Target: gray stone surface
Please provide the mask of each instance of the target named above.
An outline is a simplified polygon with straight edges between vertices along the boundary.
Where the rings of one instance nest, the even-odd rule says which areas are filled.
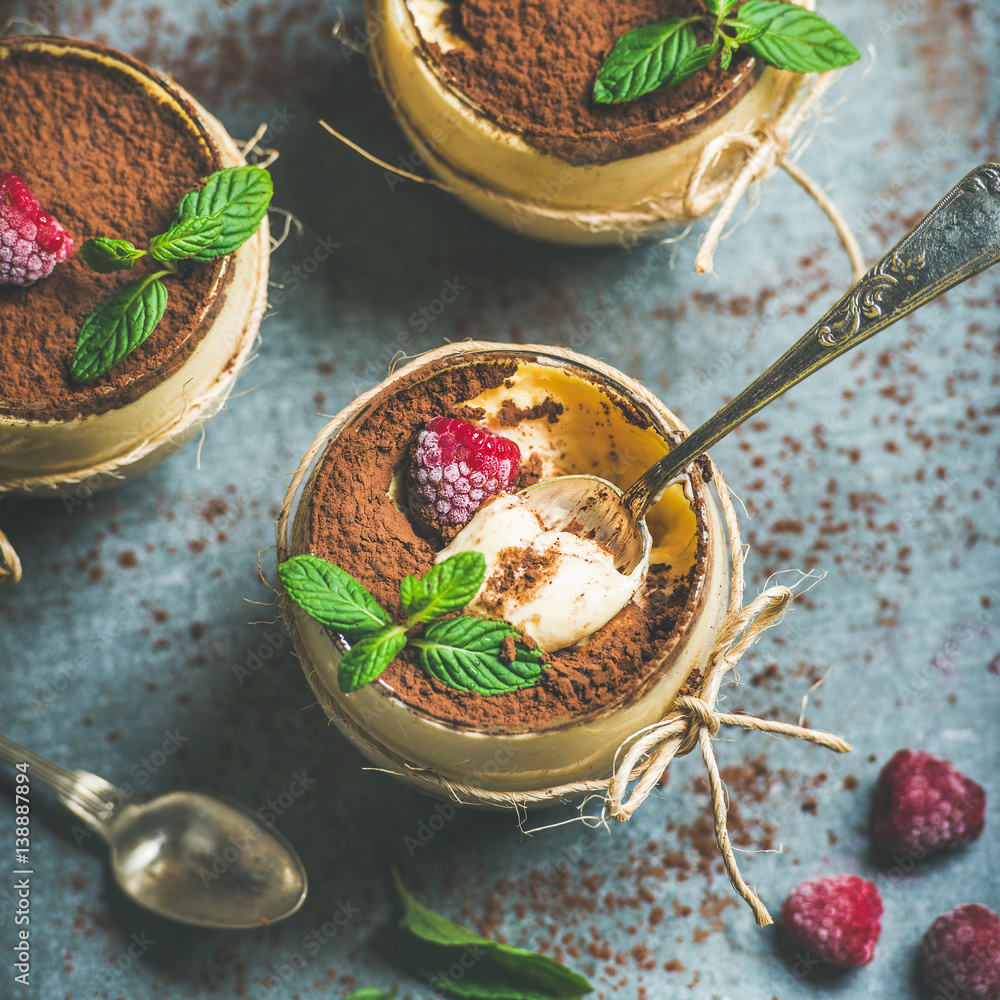
[[[607,831],[572,824],[524,837],[511,816],[465,811],[438,823],[435,804],[373,772],[326,723],[301,675],[258,570],[273,576],[273,522],[288,476],[326,418],[384,375],[390,359],[465,337],[571,345],[643,380],[689,423],[698,423],[781,352],[848,284],[848,267],[823,216],[787,175],[769,179],[754,213],[722,244],[713,277],[692,275],[694,235],[671,252],[567,249],[531,243],[494,228],[439,192],[408,183],[397,185],[319,129],[320,116],[393,163],[409,152],[363,62],[329,37],[335,4],[183,1],[159,9],[139,2],[13,1],[0,12],[40,20],[59,32],[107,40],[175,74],[240,137],[269,120],[277,201],[305,227],[274,255],[273,278],[284,285],[237,396],[210,426],[199,457],[191,446],[142,480],[75,506],[5,500],[0,518],[25,560],[25,582],[0,593],[0,730],[68,765],[87,768],[145,794],[191,785],[227,793],[256,807],[279,801],[278,827],[300,848],[312,880],[307,905],[289,922],[246,934],[207,933],[166,924],[129,904],[114,887],[96,837],[78,844],[71,821],[36,782],[33,793],[32,987],[16,990],[11,966],[13,877],[0,875],[0,998],[346,997],[354,986],[399,984],[402,996],[429,993],[392,963],[388,869],[395,863],[428,904],[523,947],[551,946],[592,979],[600,996],[725,998],[918,997],[914,948],[932,918],[966,900],[1000,908],[997,715],[1000,693],[997,347],[1000,271],[983,275],[834,365],[713,451],[716,461],[744,503],[752,590],[777,573],[801,568],[827,574],[741,664],[742,683],[724,688],[724,706],[795,722],[810,685],[809,723],[843,734],[857,749],[849,757],[757,734],[728,734],[716,744],[745,837],[742,868],[773,909],[803,877],[853,871],[876,881],[885,898],[884,934],[872,966],[850,974],[803,966],[774,929],[759,931],[704,845],[709,822],[699,760],[688,756],[629,824]],[[843,0],[830,14],[851,37],[874,51],[836,85],[800,162],[834,194],[873,260],[973,165],[1000,156],[997,4],[932,0]],[[992,799],[981,842],[903,875],[872,855],[865,822],[879,767],[902,745],[939,752],[985,784]],[[13,781],[0,778],[0,873],[13,869]],[[412,317],[453,279],[463,294],[422,332]],[[157,768],[149,759],[173,733],[183,745]],[[323,240],[339,244],[327,261],[307,264]],[[359,4],[346,3],[348,33],[359,27]],[[537,819],[570,820],[570,808]]]

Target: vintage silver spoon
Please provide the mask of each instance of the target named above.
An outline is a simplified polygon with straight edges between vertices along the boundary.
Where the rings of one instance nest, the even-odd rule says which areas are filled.
[[[186,924],[223,929],[250,928],[277,922],[300,908],[307,894],[307,876],[297,852],[281,834],[265,824],[247,807],[197,792],[171,792],[141,804],[132,803],[122,790],[86,770],[67,770],[0,734],[0,758],[12,764],[28,763],[27,776],[54,789],[60,801],[110,845],[112,874],[125,894],[154,913]]]
[[[766,371],[624,491],[598,477],[582,475],[557,477],[529,487],[520,493],[549,528],[563,528],[575,521],[575,533],[591,533],[614,552],[618,568],[626,574],[650,557],[651,542],[643,517],[667,487],[683,478],[689,465],[720,439],[798,382],[933,298],[1000,260],[1000,164],[986,163],[969,173],[796,343]]]

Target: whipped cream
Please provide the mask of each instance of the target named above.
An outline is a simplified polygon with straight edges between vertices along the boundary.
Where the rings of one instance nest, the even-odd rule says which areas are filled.
[[[644,562],[627,575],[616,570],[611,552],[598,541],[563,530],[548,529],[538,514],[516,493],[498,496],[482,506],[463,529],[437,556],[438,563],[461,551],[479,551],[487,561],[486,580],[468,609],[511,622],[534,640],[543,651],[552,652],[587,638],[610,621],[635,595],[644,582],[648,567]]]

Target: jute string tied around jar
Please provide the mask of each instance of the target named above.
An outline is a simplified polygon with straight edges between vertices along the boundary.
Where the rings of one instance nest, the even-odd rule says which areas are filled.
[[[708,465],[724,512],[732,567],[732,587],[727,613],[701,676],[681,691],[668,714],[659,722],[631,735],[617,748],[613,773],[608,777],[519,792],[497,791],[453,780],[402,756],[376,739],[343,711],[326,687],[296,625],[296,608],[285,593],[279,591],[279,605],[307,679],[327,717],[368,755],[389,764],[377,769],[402,779],[413,775],[459,804],[518,809],[597,795],[603,798],[602,818],[623,822],[628,820],[654,789],[672,760],[699,748],[706,768],[717,843],[732,885],[751,908],[760,927],[774,922],[763,902],[741,876],[728,832],[726,793],[712,741],[724,725],[799,738],[844,754],[853,748],[841,738],[827,732],[741,714],[718,712],[716,706],[722,682],[763,633],[781,620],[794,595],[788,586],[771,586],[745,606],[745,553],[729,488],[713,465]],[[288,485],[276,526],[278,563],[292,555],[291,534],[293,508],[297,495],[313,465],[333,434],[366,406],[383,388],[378,386],[362,395],[326,425],[307,451]],[[545,348],[553,354],[563,353],[557,348]],[[432,359],[439,351],[423,356]]]

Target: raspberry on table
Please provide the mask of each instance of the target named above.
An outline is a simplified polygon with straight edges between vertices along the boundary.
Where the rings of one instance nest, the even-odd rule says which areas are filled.
[[[854,874],[816,878],[803,882],[786,898],[781,909],[781,922],[788,937],[797,947],[832,965],[843,967],[860,967],[872,960],[881,929],[882,901],[876,885]]]
[[[486,499],[509,490],[519,474],[521,459],[520,450],[515,442],[460,418],[437,415],[427,422],[418,435],[413,452],[407,483],[411,509],[424,525],[458,526],[466,523]]]
[[[937,918],[924,934],[919,951],[919,963],[922,974],[941,996],[953,1000],[998,1000],[1000,996],[1000,918],[992,909],[980,904],[963,904]]]
[[[50,275],[57,264],[70,256],[73,251],[73,239],[57,220],[45,211],[24,180],[16,173],[0,171],[0,285],[29,286],[39,279]]]
[[[984,788],[958,771],[947,761],[927,753],[903,749],[896,752],[881,771],[874,794],[873,829],[875,840],[890,853],[910,855],[918,860],[930,853],[972,843],[982,834],[986,804]]]

